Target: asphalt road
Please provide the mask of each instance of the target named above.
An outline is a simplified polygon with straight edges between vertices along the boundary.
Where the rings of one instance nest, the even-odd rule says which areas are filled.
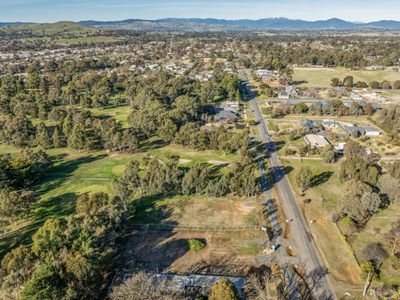
[[[274,143],[271,141],[267,126],[263,118],[250,86],[247,87],[252,109],[255,115],[255,119],[259,125],[259,129],[262,140],[268,149],[270,163],[273,170],[276,181],[275,186],[279,194],[280,202],[287,219],[292,220],[290,223],[290,230],[296,245],[297,255],[301,262],[307,272],[308,281],[316,280],[316,284],[314,290],[314,297],[321,300],[330,299],[336,299],[335,293],[333,288],[326,273],[326,269],[320,258],[311,234],[304,218],[299,208],[288,180],[283,169],[276,151]],[[244,80],[248,80],[247,75],[243,74]]]

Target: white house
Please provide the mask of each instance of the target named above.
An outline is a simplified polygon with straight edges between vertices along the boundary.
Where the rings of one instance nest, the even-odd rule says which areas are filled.
[[[365,133],[365,135],[370,136],[376,137],[377,136],[381,135],[381,133],[379,129],[373,127],[367,126],[368,127],[364,127]]]

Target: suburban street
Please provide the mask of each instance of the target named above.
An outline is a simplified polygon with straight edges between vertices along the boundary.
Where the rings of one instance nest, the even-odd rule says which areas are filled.
[[[279,195],[280,204],[284,212],[286,219],[291,220],[290,224],[290,228],[297,252],[297,257],[307,272],[308,279],[313,279],[318,280],[314,289],[314,297],[317,299],[336,299],[335,293],[326,273],[326,269],[319,256],[319,254],[305,220],[297,203],[287,177],[283,169],[276,151],[275,146],[270,137],[267,126],[263,118],[253,92],[250,85],[247,85],[250,103],[255,116],[255,120],[258,124],[259,133],[262,141],[268,149],[268,156],[270,164],[273,170],[276,181],[275,186]],[[247,74],[243,73],[243,79],[248,82]],[[265,170],[260,170],[264,174]],[[262,163],[259,167],[263,168]]]

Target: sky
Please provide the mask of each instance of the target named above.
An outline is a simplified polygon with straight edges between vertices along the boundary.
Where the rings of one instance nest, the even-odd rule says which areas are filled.
[[[19,21],[44,22],[51,22],[65,20],[73,21],[90,20],[119,20],[132,18],[137,19],[156,19],[168,17],[205,18],[244,19],[255,19],[273,17],[285,17],[293,19],[317,20],[335,17],[351,21],[365,22],[385,19],[400,20],[400,0],[0,0],[0,22]]]

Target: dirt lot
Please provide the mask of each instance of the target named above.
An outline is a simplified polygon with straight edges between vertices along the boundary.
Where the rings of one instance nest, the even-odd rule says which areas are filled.
[[[260,232],[189,232],[185,231],[175,232],[153,230],[155,231],[135,231],[129,236],[123,257],[124,270],[138,270],[136,269],[182,274],[217,274],[244,275],[253,266],[258,266],[269,262],[268,258],[262,256],[264,238]],[[188,240],[195,238],[205,243],[206,247],[198,252],[188,249]]]
[[[138,203],[135,224],[153,224],[151,230],[136,226],[126,238],[126,242],[121,260],[122,269],[130,271],[144,270],[182,274],[195,273],[244,275],[249,268],[267,264],[271,261],[271,257],[263,256],[262,251],[266,240],[265,234],[256,228],[259,223],[260,199],[231,197],[225,198],[211,198],[202,196],[194,197],[185,197],[181,196],[168,199],[148,199]],[[198,252],[189,249],[188,243],[189,239],[199,239],[207,246]],[[225,231],[220,227],[235,227],[237,231]],[[160,224],[172,226],[168,229],[161,228]],[[187,228],[199,226],[198,231]],[[210,230],[205,229],[210,226]]]

